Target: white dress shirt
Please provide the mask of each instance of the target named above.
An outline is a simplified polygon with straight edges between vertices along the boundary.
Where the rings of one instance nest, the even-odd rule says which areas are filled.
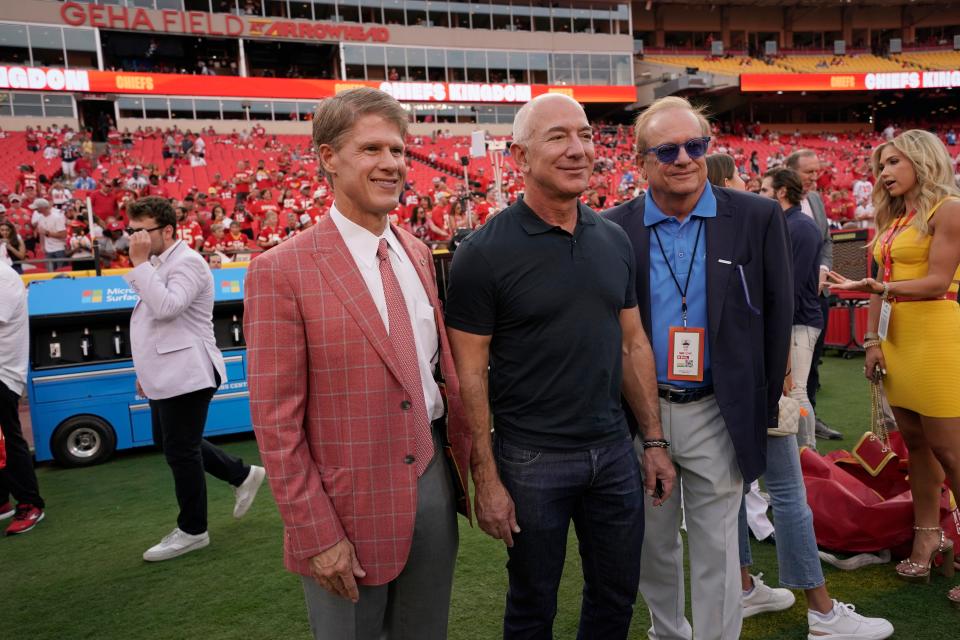
[[[17,395],[23,395],[27,378],[27,367],[29,342],[28,329],[27,293],[19,274],[4,263],[0,263],[0,382]]]
[[[377,254],[381,237],[387,240],[392,267],[402,291],[409,316],[411,320],[416,347],[417,357],[427,414],[431,421],[441,418],[444,414],[442,397],[433,373],[439,357],[439,340],[434,311],[416,270],[388,223],[382,236],[377,236],[344,216],[333,203],[329,215],[340,233],[368,289],[385,327],[389,333],[389,319]]]

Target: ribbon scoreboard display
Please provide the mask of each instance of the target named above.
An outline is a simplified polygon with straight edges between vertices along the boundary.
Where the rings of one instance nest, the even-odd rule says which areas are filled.
[[[342,91],[361,86],[378,88],[405,102],[484,103],[520,104],[544,93],[564,93],[584,103],[633,103],[636,99],[636,88],[632,86],[564,86],[509,84],[350,81],[264,78],[123,72],[13,66],[0,65],[0,89],[79,92],[84,93],[287,99],[315,100],[335,95]]]
[[[781,91],[786,92],[809,91],[868,91],[891,90],[944,89],[960,88],[960,70],[925,71],[910,70],[901,72],[858,73],[766,74],[741,74],[740,79],[740,87],[742,92],[768,92]]]

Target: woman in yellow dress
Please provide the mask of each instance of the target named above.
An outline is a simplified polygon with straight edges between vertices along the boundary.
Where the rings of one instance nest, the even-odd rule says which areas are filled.
[[[955,184],[951,159],[940,139],[927,131],[911,130],[876,148],[870,158],[876,182],[873,195],[878,231],[873,244],[873,255],[879,267],[881,279],[849,280],[834,272],[828,274],[834,289],[871,293],[866,340],[865,376],[871,380],[879,370],[900,431],[909,450],[909,478],[914,502],[915,534],[911,556],[896,566],[898,575],[908,581],[929,581],[932,566],[939,553],[944,555],[940,568],[950,577],[953,573],[953,549],[939,525],[940,490],[945,478],[960,495],[960,307],[957,303],[957,285],[960,277],[960,193]],[[960,608],[960,586],[949,591],[949,600]]]

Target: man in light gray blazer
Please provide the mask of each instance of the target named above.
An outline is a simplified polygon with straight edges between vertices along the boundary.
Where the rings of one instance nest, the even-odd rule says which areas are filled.
[[[807,394],[815,411],[816,408],[816,396],[819,385],[819,377],[818,366],[824,350],[824,339],[829,316],[830,305],[829,298],[829,288],[825,286],[827,273],[833,269],[833,246],[830,228],[823,201],[817,191],[817,182],[821,169],[820,162],[815,151],[808,149],[800,149],[788,156],[785,163],[787,167],[798,172],[803,182],[804,196],[801,206],[802,212],[812,218],[819,228],[823,242],[821,249],[819,278],[820,288],[820,300],[824,323],[824,330],[819,333],[807,382]],[[818,418],[816,422],[815,431],[816,438],[835,440],[842,439],[842,434],[831,428]]]
[[[134,268],[123,277],[140,296],[130,321],[131,348],[137,379],[137,392],[150,400],[154,442],[162,449],[173,474],[177,500],[180,510],[176,528],[142,555],[145,561],[162,561],[208,546],[205,471],[235,487],[234,517],[242,517],[248,510],[266,474],[261,466],[250,466],[202,439],[209,403],[226,376],[224,361],[215,341],[212,319],[214,299],[214,283],[209,268],[201,256],[176,237],[176,214],[169,201],[158,197],[145,197],[128,206],[129,255]]]

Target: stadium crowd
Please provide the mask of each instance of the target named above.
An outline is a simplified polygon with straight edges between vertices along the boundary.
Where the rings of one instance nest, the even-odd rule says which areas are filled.
[[[95,145],[91,131],[76,131],[68,127],[27,128],[25,132],[1,132],[8,146],[20,148],[15,165],[0,166],[0,258],[20,271],[85,269],[93,267],[93,240],[99,238],[101,267],[127,268],[126,208],[139,197],[150,195],[172,199],[179,216],[178,237],[217,265],[237,259],[244,260],[304,231],[328,213],[334,194],[320,172],[306,136],[275,136],[257,126],[221,135],[211,127],[195,131],[174,127],[164,130],[146,127],[134,130],[109,127],[106,145]],[[487,158],[471,159],[466,183],[460,159],[468,154],[469,140],[439,129],[431,134],[408,137],[408,180],[391,220],[434,247],[449,244],[456,230],[481,226],[491,214],[514,202],[523,191],[523,179],[510,162],[504,162],[499,195],[493,180],[492,164]],[[870,199],[873,183],[868,164],[869,150],[899,130],[892,124],[878,133],[820,134],[785,134],[738,122],[732,126],[714,126],[711,152],[731,155],[748,191],[759,192],[763,173],[782,164],[795,148],[816,149],[822,163],[816,186],[833,227],[868,227],[874,223]],[[598,210],[626,202],[647,188],[634,162],[632,133],[627,126],[598,124],[595,135],[596,155],[594,171],[582,201]],[[944,126],[937,132],[956,158],[958,154],[956,127]]]

